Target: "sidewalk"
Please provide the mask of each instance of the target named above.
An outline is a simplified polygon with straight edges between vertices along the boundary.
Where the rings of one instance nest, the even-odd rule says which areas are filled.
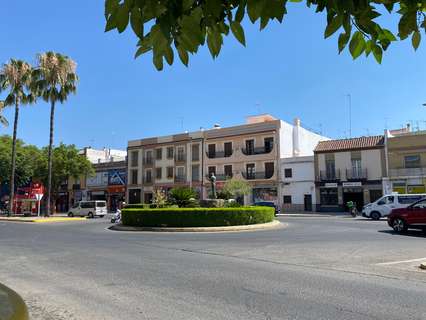
[[[351,217],[351,215],[347,212],[328,212],[308,211],[294,211],[292,212],[285,212],[277,215],[277,216],[281,216],[306,217]]]

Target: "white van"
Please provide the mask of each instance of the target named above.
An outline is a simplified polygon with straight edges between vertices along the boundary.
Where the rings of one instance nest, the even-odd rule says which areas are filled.
[[[78,202],[69,210],[68,215],[69,217],[78,216],[86,216],[90,218],[94,218],[96,216],[104,217],[107,214],[106,201],[81,201],[79,202]]]
[[[374,220],[378,220],[382,217],[385,217],[389,215],[393,209],[404,208],[417,201],[421,199],[426,197],[426,194],[396,194],[386,195],[380,198],[374,202],[366,205],[363,207],[362,214],[364,217],[368,217]]]

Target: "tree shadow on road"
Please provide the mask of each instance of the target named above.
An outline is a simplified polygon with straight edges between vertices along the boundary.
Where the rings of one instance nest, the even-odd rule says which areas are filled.
[[[399,236],[405,236],[422,238],[426,238],[426,232],[425,232],[421,230],[409,230],[405,232],[401,233],[396,232],[393,230],[378,230],[378,232],[385,233],[390,235]]]

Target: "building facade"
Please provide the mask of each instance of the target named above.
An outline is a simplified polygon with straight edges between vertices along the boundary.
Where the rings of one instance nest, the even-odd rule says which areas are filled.
[[[401,130],[399,131],[387,132],[385,136],[386,141],[387,169],[387,176],[384,180],[384,187],[385,193],[397,192],[400,193],[426,193],[426,131],[411,132],[408,130]]]
[[[292,125],[268,115],[247,117],[247,123],[242,125],[224,128],[217,125],[212,129],[168,136],[129,141],[128,146],[128,203],[150,203],[153,198],[153,193],[156,188],[167,190],[179,185],[184,185],[194,188],[199,194],[200,199],[208,198],[211,192],[209,178],[213,173],[216,177],[218,190],[222,188],[227,179],[234,177],[246,181],[251,187],[251,194],[239,200],[247,205],[259,201],[272,201],[279,205],[283,205],[279,196],[281,184],[279,165],[281,157],[293,157],[297,149],[297,155],[312,155],[315,146],[323,137],[301,127],[299,119]],[[295,134],[299,139],[294,139]]]
[[[316,185],[316,197],[319,201],[317,206],[317,210],[322,211],[345,211],[347,201],[354,201],[360,210],[364,204],[371,202],[383,195],[383,179],[386,175],[385,138],[380,135],[378,136],[364,137],[348,139],[324,141],[320,142],[315,149],[314,153]]]

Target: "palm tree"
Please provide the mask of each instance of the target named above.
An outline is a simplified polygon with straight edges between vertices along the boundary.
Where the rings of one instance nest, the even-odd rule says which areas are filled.
[[[3,65],[0,71],[0,92],[9,89],[9,93],[8,94],[3,102],[4,107],[11,106],[15,107],[12,147],[12,163],[10,183],[10,190],[9,213],[13,211],[13,204],[15,184],[16,156],[16,144],[18,124],[19,114],[19,109],[20,105],[31,103],[35,101],[34,95],[30,92],[30,88],[32,79],[32,73],[33,69],[29,63],[19,60],[11,59],[9,62]]]
[[[33,89],[36,94],[51,104],[50,119],[50,129],[48,153],[47,205],[46,216],[50,215],[51,211],[52,173],[52,155],[54,127],[55,104],[58,102],[62,103],[66,101],[69,94],[76,92],[76,84],[78,80],[76,73],[76,63],[68,57],[58,53],[52,52],[47,52],[37,55],[38,66],[34,73],[35,79]]]
[[[4,107],[4,102],[2,101],[0,101],[0,122],[3,126],[7,127],[9,124],[7,120],[4,116],[1,115],[1,112]]]

